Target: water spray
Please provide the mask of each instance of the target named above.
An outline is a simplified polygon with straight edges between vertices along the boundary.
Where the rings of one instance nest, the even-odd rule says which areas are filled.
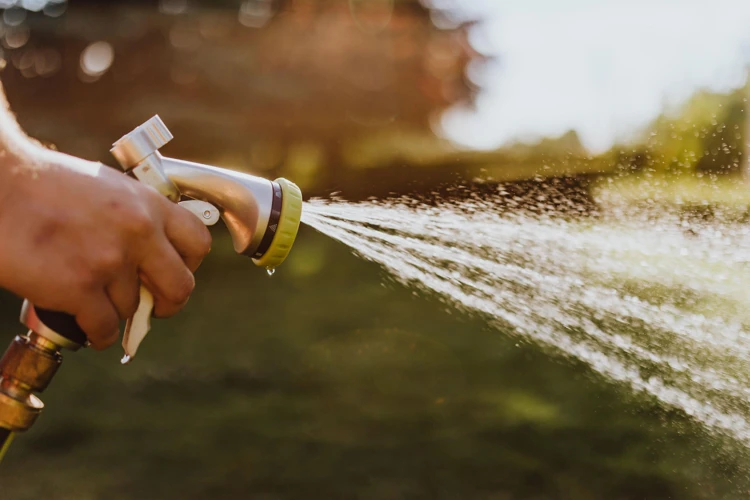
[[[271,272],[286,259],[296,238],[302,212],[302,198],[300,190],[294,183],[282,178],[273,181],[225,169],[161,156],[158,150],[174,137],[159,117],[155,116],[114,143],[111,152],[125,173],[154,188],[172,201],[192,212],[207,225],[213,225],[221,218],[229,230],[236,252],[251,258],[254,264]],[[15,433],[28,430],[35,422],[45,404],[35,395],[47,387],[62,362],[62,349],[75,351],[88,344],[86,336],[72,316],[64,313],[37,308],[27,300],[22,306],[21,321],[29,330],[27,334],[16,336],[0,361],[0,461],[6,451]],[[141,287],[138,311],[127,323],[123,340],[123,365],[131,361],[149,330],[153,307],[153,296],[145,287]]]
[[[614,203],[601,205],[595,217],[574,217],[552,205],[539,208],[536,195],[520,200],[532,209],[503,209],[517,198],[500,187],[497,194],[428,204],[409,199],[349,203],[341,200],[313,200],[305,205],[304,223],[347,246],[360,256],[381,266],[394,281],[437,299],[450,308],[485,321],[487,325],[524,342],[532,342],[545,351],[589,366],[606,381],[618,383],[681,412],[712,431],[750,448],[750,327],[747,284],[750,279],[750,226],[727,213],[709,222],[686,216],[681,207],[656,206],[640,208]]]

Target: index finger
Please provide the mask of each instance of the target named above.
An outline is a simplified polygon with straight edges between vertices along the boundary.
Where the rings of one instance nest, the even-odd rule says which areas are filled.
[[[165,199],[165,203],[169,204],[165,225],[165,233],[170,242],[183,259],[187,267],[193,272],[197,269],[205,256],[209,253],[211,246],[211,236],[204,223],[188,210],[170,202]]]

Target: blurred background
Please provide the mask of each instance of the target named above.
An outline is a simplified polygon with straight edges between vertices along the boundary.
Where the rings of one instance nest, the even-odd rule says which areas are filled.
[[[30,135],[61,151],[114,165],[108,151],[114,140],[157,113],[176,136],[164,154],[297,182],[307,196],[356,200],[402,195],[428,196],[464,189],[496,191],[503,182],[520,194],[546,185],[588,211],[602,198],[614,197],[636,203],[672,200],[690,209],[709,210],[714,203],[732,203],[744,214],[748,203],[746,150],[750,6],[739,0],[244,0],[77,1],[1,0],[2,81],[19,122]],[[271,278],[232,251],[228,235],[218,226],[214,250],[197,275],[198,288],[183,315],[157,323],[134,363],[121,368],[118,351],[72,353],[44,398],[48,408],[32,430],[16,440],[0,470],[0,497],[11,499],[138,499],[415,498],[539,499],[748,498],[748,452],[702,429],[682,414],[595,376],[587,367],[545,353],[389,281],[377,266],[357,259],[346,248],[304,227],[289,261]],[[20,298],[0,296],[1,341],[21,332],[17,320]]]

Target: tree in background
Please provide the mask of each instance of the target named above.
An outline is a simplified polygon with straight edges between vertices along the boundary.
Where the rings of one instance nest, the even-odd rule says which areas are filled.
[[[79,156],[108,160],[107,145],[155,113],[161,114],[178,139],[169,152],[187,158],[293,177],[308,189],[336,184],[343,161],[341,154],[374,133],[423,137],[431,133],[430,122],[448,106],[473,99],[475,89],[465,76],[465,66],[481,57],[466,40],[470,23],[436,26],[434,19],[448,19],[445,13],[414,0],[267,0],[225,1],[97,2],[91,0],[72,2],[63,14],[12,12],[6,19],[5,45],[9,62],[2,78],[20,120],[29,132]]]

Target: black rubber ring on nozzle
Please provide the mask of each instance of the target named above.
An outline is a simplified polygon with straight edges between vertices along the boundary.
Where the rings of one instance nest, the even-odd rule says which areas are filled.
[[[281,187],[277,182],[271,182],[273,189],[273,194],[271,211],[269,217],[267,228],[265,233],[261,240],[260,244],[252,256],[252,258],[258,259],[266,253],[270,247],[278,229],[278,224],[280,219],[281,213],[283,195]]]

